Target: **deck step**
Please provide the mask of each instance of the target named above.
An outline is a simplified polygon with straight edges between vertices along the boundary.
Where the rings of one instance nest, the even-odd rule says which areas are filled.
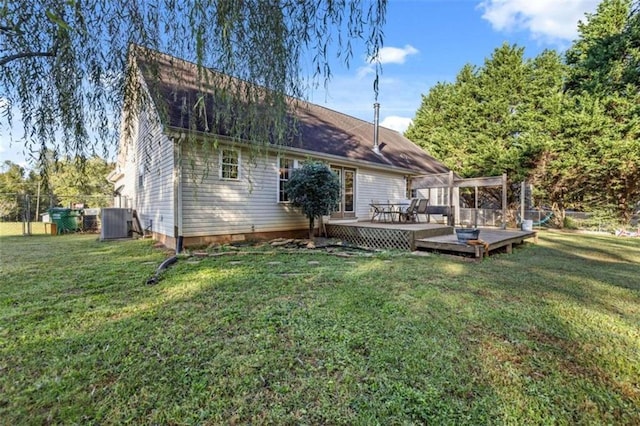
[[[418,239],[436,237],[452,235],[454,234],[454,228],[450,226],[442,226],[417,230],[414,237],[416,240]]]
[[[455,235],[434,236],[421,238],[416,238],[415,245],[418,249],[441,251],[470,254],[476,257],[482,257],[497,249],[504,249],[507,253],[511,253],[513,245],[522,244],[526,239],[533,238],[537,243],[537,233],[533,231],[519,231],[486,229],[482,229],[479,237],[483,244],[481,245],[471,245],[458,241]]]

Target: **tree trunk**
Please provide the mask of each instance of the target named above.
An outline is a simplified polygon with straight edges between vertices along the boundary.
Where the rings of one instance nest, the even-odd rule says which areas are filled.
[[[310,240],[314,240],[314,218],[313,217],[309,219],[309,238]]]
[[[553,203],[552,206],[552,210],[554,217],[554,221],[556,225],[559,229],[563,229],[564,227],[566,212],[562,203]]]

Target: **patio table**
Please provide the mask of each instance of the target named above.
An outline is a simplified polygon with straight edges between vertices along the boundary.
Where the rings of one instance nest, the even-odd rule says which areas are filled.
[[[395,222],[394,217],[396,214],[398,217],[398,221],[400,221],[401,213],[403,213],[403,209],[405,209],[411,204],[406,202],[398,202],[394,203],[370,203],[370,206],[374,208],[375,212],[372,218],[372,222],[378,216],[378,222],[388,222],[388,220],[381,220],[381,217],[385,216],[390,218],[390,222]]]

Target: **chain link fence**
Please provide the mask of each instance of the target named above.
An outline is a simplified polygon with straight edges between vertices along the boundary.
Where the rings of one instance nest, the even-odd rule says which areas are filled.
[[[2,235],[30,235],[50,232],[51,227],[45,225],[53,220],[49,213],[52,208],[70,209],[78,212],[78,230],[82,232],[98,232],[100,228],[99,217],[99,210],[104,207],[113,207],[115,203],[113,196],[109,195],[82,195],[73,198],[77,201],[63,203],[54,195],[47,194],[36,196],[26,193],[0,193],[0,225],[2,225]]]

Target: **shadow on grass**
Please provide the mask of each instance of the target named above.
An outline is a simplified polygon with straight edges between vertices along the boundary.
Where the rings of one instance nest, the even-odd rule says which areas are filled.
[[[544,422],[551,418],[580,423],[594,421],[630,424],[640,416],[640,363],[638,343],[640,339],[640,288],[638,264],[628,261],[638,246],[622,244],[623,256],[596,248],[603,260],[594,260],[591,249],[574,242],[558,243],[554,237],[551,245],[526,247],[512,256],[499,256],[481,264],[467,268],[470,278],[463,284],[444,283],[440,287],[442,293],[454,293],[456,301],[465,300],[474,314],[462,312],[469,329],[459,336],[468,336],[469,352],[473,354],[485,380],[506,403],[497,405],[502,420],[521,422],[523,413],[540,416],[526,419],[535,422]]]
[[[580,257],[589,260],[603,261],[604,262],[609,261],[619,263],[628,263],[636,266],[640,265],[640,239],[593,235],[586,235],[566,233],[561,233],[556,231],[545,236],[543,234],[542,239],[545,240],[546,245],[553,247],[564,253],[569,257]]]
[[[476,265],[442,256],[418,258],[408,256],[343,259],[313,255],[274,256],[266,255],[208,259],[195,263],[181,262],[166,273],[159,286],[143,286],[144,278],[155,269],[163,255],[138,242],[108,245],[71,239],[66,247],[67,262],[52,267],[53,271],[18,280],[25,268],[17,264],[9,272],[13,286],[5,294],[14,301],[0,331],[3,377],[0,381],[0,415],[11,422],[251,423],[505,423],[583,422],[594,421],[625,423],[639,414],[637,341],[639,296],[637,284],[617,285],[619,267],[625,278],[634,266],[630,263],[586,260],[570,244],[530,246]],[[74,265],[78,256],[92,259],[91,267]]]

